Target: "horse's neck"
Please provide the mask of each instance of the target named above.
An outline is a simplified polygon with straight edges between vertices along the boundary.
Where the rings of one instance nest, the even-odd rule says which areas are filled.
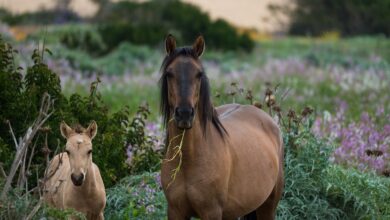
[[[207,150],[207,143],[205,137],[204,139],[202,128],[199,120],[194,120],[192,128],[184,131],[177,128],[174,122],[171,122],[168,126],[168,139],[167,143],[169,144],[166,157],[168,159],[172,158],[176,155],[178,150],[177,146],[180,146],[183,158],[183,162],[191,162],[192,159],[196,159],[196,155],[201,151]],[[184,133],[184,138],[183,136]]]

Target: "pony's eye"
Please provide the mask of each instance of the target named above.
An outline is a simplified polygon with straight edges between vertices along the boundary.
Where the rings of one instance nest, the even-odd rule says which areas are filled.
[[[89,149],[88,154],[91,154],[92,152],[92,150],[90,150]]]
[[[204,73],[200,72],[195,76],[199,79],[204,75],[202,74]]]
[[[67,150],[64,151],[69,155],[71,153]]]

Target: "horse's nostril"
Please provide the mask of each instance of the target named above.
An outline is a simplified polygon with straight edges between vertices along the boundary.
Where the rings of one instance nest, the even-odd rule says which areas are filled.
[[[176,108],[175,110],[175,114],[176,116],[180,116],[180,113],[179,108]]]
[[[175,116],[182,119],[188,119],[189,117],[193,117],[194,115],[194,109],[191,107],[179,107],[175,109]]]

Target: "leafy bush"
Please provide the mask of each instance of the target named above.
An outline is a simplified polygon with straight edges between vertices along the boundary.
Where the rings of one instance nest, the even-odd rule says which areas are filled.
[[[0,13],[4,15],[1,17],[4,22],[10,25],[38,25],[59,24],[71,22],[77,22],[82,19],[74,12],[66,9],[59,9],[41,10],[34,12],[29,12],[18,14],[12,14],[7,12],[3,9]]]
[[[142,3],[128,2],[123,1],[116,3],[112,3],[105,13],[98,14],[96,20],[103,22],[99,30],[110,51],[122,42],[127,41],[136,44],[145,44],[153,46],[160,44],[161,45],[165,36],[169,33],[173,33],[178,40],[187,43],[193,42],[196,36],[203,34],[206,39],[208,48],[224,50],[236,50],[240,49],[250,52],[254,47],[254,42],[250,39],[248,34],[238,34],[235,28],[223,20],[211,21],[208,15],[202,11],[196,6],[178,1],[151,1]]]
[[[166,215],[166,202],[160,183],[159,174],[153,173],[145,173],[141,175],[126,177],[114,187],[107,190],[107,204],[105,210],[105,219],[165,219]]]
[[[68,25],[53,26],[49,27],[43,32],[36,32],[29,35],[28,39],[38,41],[43,38],[47,44],[58,44],[60,43],[69,49],[83,51],[93,56],[97,56],[105,53],[107,48],[100,34],[97,29],[94,25],[76,24],[66,24]]]
[[[329,157],[334,148],[324,140],[319,139],[312,133],[311,128],[314,119],[310,118],[303,121],[297,117],[290,113],[290,118],[291,126],[283,126],[284,133],[285,153],[285,186],[283,198],[280,203],[278,209],[279,219],[380,219],[390,215],[390,206],[385,201],[390,200],[390,194],[387,190],[390,185],[390,180],[371,174],[364,174],[352,169],[347,170],[339,166],[330,164]]]
[[[291,24],[288,31],[292,34],[301,35],[311,34],[317,36],[326,32],[336,30],[345,35],[352,36],[350,35],[384,34],[389,37],[390,31],[388,24],[390,21],[390,16],[387,9],[390,8],[390,2],[381,0],[365,1],[354,0],[350,1],[326,0],[294,0],[295,6],[290,13]]]
[[[109,113],[109,107],[102,100],[98,91],[99,79],[91,84],[89,95],[84,97],[74,93],[68,99],[62,94],[59,76],[50,70],[47,65],[43,63],[43,52],[35,50],[33,55],[34,65],[28,68],[26,75],[23,79],[20,70],[15,67],[13,58],[15,54],[11,46],[1,40],[0,45],[0,56],[2,63],[0,67],[0,103],[2,107],[0,111],[0,160],[4,163],[5,169],[9,168],[14,150],[14,143],[9,131],[9,121],[17,138],[25,132],[37,115],[43,93],[47,92],[54,100],[54,113],[45,124],[50,131],[48,138],[48,147],[54,152],[62,149],[65,141],[60,134],[59,125],[62,120],[72,124],[79,123],[84,126],[94,119],[98,125],[98,134],[93,142],[94,150],[94,162],[99,166],[105,185],[110,186],[129,173],[129,167],[126,163],[126,146],[130,144],[141,146],[147,145],[147,139],[135,139],[134,135],[140,138],[139,134],[143,128],[134,123],[127,108],[114,113]],[[43,155],[39,153],[34,157],[33,164],[43,165]],[[38,135],[35,141],[37,146],[44,146],[44,135]],[[142,118],[136,117],[137,122],[144,123],[149,113],[143,112]],[[137,168],[139,172],[143,168]],[[134,132],[135,128],[139,133]]]

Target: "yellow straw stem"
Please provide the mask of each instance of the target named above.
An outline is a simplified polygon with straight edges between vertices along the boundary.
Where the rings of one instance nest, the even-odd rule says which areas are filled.
[[[182,147],[184,142],[185,130],[183,130],[182,134],[181,134],[178,135],[171,139],[168,146],[168,153],[169,151],[170,145],[172,144],[173,140],[180,136],[181,135],[181,139],[180,144],[174,147],[173,149],[177,149],[172,158],[168,159],[164,159],[164,162],[169,162],[173,160],[178,156],[179,156],[179,162],[178,166],[174,169],[171,171],[173,172],[171,176],[172,179],[168,185],[167,188],[175,181],[177,174],[180,170],[180,169],[182,162]]]

